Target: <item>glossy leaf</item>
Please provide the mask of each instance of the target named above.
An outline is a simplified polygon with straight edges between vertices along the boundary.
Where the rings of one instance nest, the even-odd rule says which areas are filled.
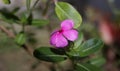
[[[83,34],[81,33],[80,32],[78,38],[74,43],[74,47],[75,49],[79,47],[82,43],[83,39]]]
[[[97,50],[98,52],[99,48],[100,50],[103,45],[103,42],[101,40],[97,39],[91,39],[87,41],[86,41],[77,48],[71,48],[69,52],[67,52],[67,54],[73,57],[84,57],[96,52]]]
[[[53,49],[57,51],[59,50],[53,48],[47,47],[41,47],[36,49],[35,48],[34,55],[34,56],[40,60],[51,62],[59,62],[64,60],[68,57],[64,55],[59,55],[52,52],[51,49]]]
[[[56,54],[61,55],[65,55],[66,53],[65,54],[65,49],[59,48],[50,48],[51,51]]]
[[[87,56],[91,54],[96,52],[97,51],[101,49],[102,46],[103,48],[103,42],[101,40],[94,38],[95,39],[91,39],[89,40],[84,42],[79,48],[79,53],[81,57]]]
[[[75,71],[101,71],[101,69],[91,64],[86,64],[88,63],[84,64],[80,64],[78,62],[75,68]]]
[[[26,35],[24,33],[20,33],[16,36],[15,41],[18,45],[22,45],[25,44],[26,40]]]
[[[32,23],[33,26],[42,27],[48,24],[49,24],[49,20],[41,19],[34,19],[33,18]]]
[[[54,5],[56,5],[55,10],[57,15],[59,19],[63,21],[63,20],[68,19],[72,19],[75,23],[74,29],[75,28],[77,28],[81,25],[82,19],[80,15],[75,9],[73,6],[68,3],[64,2],[58,2]]]
[[[78,59],[80,57],[79,50],[73,49],[71,47],[70,51],[66,52],[69,56],[73,58],[77,58]]]
[[[6,4],[10,4],[12,2],[9,0],[4,0],[2,1]]]

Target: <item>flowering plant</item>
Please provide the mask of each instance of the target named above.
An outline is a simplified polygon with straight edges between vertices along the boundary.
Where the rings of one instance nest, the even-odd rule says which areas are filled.
[[[55,0],[55,10],[57,15],[60,20],[62,20],[62,23],[60,25],[60,29],[53,32],[50,37],[50,44],[55,47],[43,47],[37,48],[34,52],[34,56],[39,59],[42,60],[50,62],[57,63],[63,61],[65,61],[67,59],[71,60],[73,64],[74,68],[73,70],[78,71],[101,71],[100,68],[93,65],[89,63],[85,62],[83,63],[79,62],[80,59],[84,57],[85,58],[86,58],[90,55],[95,53],[96,51],[100,50],[103,45],[103,42],[100,40],[96,38],[91,39],[86,41],[83,41],[83,35],[82,33],[77,31],[78,27],[81,25],[82,19],[80,15],[70,4],[63,2],[56,2]]]

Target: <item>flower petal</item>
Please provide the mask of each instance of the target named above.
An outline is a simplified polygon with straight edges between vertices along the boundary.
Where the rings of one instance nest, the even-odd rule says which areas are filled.
[[[74,24],[74,22],[73,21],[68,19],[69,20],[64,20],[61,24],[61,28],[64,30],[68,30],[73,28]]]
[[[73,29],[74,30],[68,30],[63,32],[63,34],[68,40],[73,41],[77,39],[78,37],[78,31]]]
[[[64,47],[68,45],[68,41],[67,40],[62,34],[58,32],[54,32],[51,36],[50,40],[50,44],[56,47],[60,48]]]

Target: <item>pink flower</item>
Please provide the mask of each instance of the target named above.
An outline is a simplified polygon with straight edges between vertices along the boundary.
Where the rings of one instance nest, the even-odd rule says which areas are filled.
[[[77,39],[78,37],[78,31],[74,29],[73,30],[74,22],[71,20],[64,20],[61,24],[61,29],[56,31],[51,34],[50,43],[52,45],[59,48],[62,48],[68,45],[68,40],[71,41],[73,41]]]

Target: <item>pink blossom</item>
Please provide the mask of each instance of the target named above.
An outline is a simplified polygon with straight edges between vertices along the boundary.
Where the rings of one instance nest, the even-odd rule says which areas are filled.
[[[78,37],[78,31],[74,29],[73,30],[74,22],[73,21],[68,19],[69,20],[64,20],[61,24],[61,29],[56,31],[51,34],[50,43],[52,45],[59,48],[62,48],[68,45],[68,40],[71,41],[75,41]]]

